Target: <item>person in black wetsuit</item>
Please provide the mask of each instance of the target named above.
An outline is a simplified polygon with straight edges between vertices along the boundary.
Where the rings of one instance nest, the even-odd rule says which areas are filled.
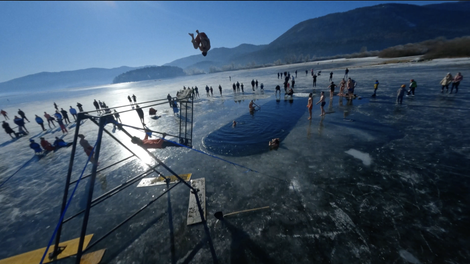
[[[17,135],[6,121],[3,121],[2,127],[3,127],[6,133],[10,135],[13,140],[16,136],[17,138]],[[15,136],[14,138],[11,134],[14,134]]]
[[[136,109],[135,109],[138,114],[139,117],[142,124],[145,125],[144,120],[144,113],[142,109],[141,109],[139,105],[136,105]]]

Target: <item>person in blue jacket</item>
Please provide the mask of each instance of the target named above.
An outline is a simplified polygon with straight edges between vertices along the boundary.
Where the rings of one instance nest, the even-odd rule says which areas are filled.
[[[16,116],[15,115],[14,122],[17,126],[18,124],[18,126],[21,132],[21,128],[25,130],[28,134],[29,132],[25,127],[25,123],[23,118],[20,118]]]
[[[43,153],[43,151],[39,144],[37,143],[32,139],[30,139],[30,143],[31,142],[29,146],[35,151],[35,155],[42,155]]]
[[[35,121],[40,125],[44,132],[45,131],[47,130],[44,128],[44,120],[37,115],[35,115],[36,117],[35,116]]]

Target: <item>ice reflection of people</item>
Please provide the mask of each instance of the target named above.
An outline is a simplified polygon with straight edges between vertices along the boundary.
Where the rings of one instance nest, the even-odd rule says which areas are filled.
[[[322,90],[320,99],[316,104],[317,106],[320,102],[321,103],[320,108],[321,106],[321,112],[320,116],[324,116],[325,115],[324,106],[326,104],[324,96],[324,90],[323,92]]]
[[[269,145],[270,149],[277,149],[279,147],[280,143],[280,139],[279,138],[276,138],[272,139],[270,142],[269,140]]]

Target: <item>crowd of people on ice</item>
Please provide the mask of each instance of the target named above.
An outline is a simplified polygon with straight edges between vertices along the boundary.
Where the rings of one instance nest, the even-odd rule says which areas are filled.
[[[40,126],[43,131],[47,131],[44,125],[46,120],[49,128],[52,132],[51,124],[55,129],[56,121],[64,135],[68,132],[66,125],[71,123],[68,113],[77,121],[77,110],[71,106],[68,112],[62,108],[59,109],[58,105],[54,102],[55,113],[51,115],[45,112],[44,113],[45,122],[42,117],[35,115],[35,121]],[[349,76],[349,69],[346,67],[343,78],[337,86],[333,80],[333,72],[329,72],[329,86],[326,88],[329,90],[330,100],[335,96],[335,89],[339,86],[339,91],[336,96],[341,96],[351,100],[358,97],[355,93],[357,82]],[[6,120],[10,120],[8,113],[1,108],[0,113],[5,119],[2,126],[7,134],[13,139],[30,133],[25,126],[25,121],[30,122],[25,113],[20,109],[18,109],[18,115],[14,115],[13,121],[17,126],[17,133]],[[459,71],[454,77],[450,72],[440,81],[441,93],[449,93],[458,92],[459,84],[464,79]],[[297,69],[291,76],[290,72],[281,72],[277,73],[277,78],[283,80],[284,92],[285,96],[294,96],[295,82],[298,74]],[[403,104],[403,96],[414,96],[418,83],[412,78],[408,85],[402,84],[397,91],[396,104]],[[51,151],[70,144],[60,141],[57,137],[52,145],[42,137],[40,146],[32,140],[31,147],[37,152],[42,152],[41,146],[45,151]],[[127,97],[132,107],[136,111],[143,126],[145,127],[143,110],[137,103],[137,99],[134,94]],[[111,109],[104,102],[94,99],[93,104],[98,114],[112,114]],[[199,90],[197,86],[191,88],[183,86],[183,90],[176,93],[177,97],[183,93],[191,93],[195,99],[199,97]],[[321,91],[319,100],[316,104],[320,104],[321,116],[325,115],[324,107],[326,103],[325,91]],[[240,93],[244,93],[244,84],[237,81],[232,86],[234,94]],[[310,120],[312,118],[313,98],[313,93],[309,93],[307,105]],[[312,86],[315,92],[317,78],[321,75],[321,71],[316,72],[311,68],[310,73],[313,81]],[[251,83],[252,90],[258,89],[258,84],[262,92],[265,86],[257,80],[253,79]],[[169,93],[167,97],[170,107],[177,108],[176,99],[172,97]],[[205,89],[207,98],[213,96],[214,89],[210,86],[206,85]],[[376,80],[373,85],[373,92],[372,97],[376,97],[380,82]],[[115,120],[121,121],[119,114],[114,108],[114,113],[109,116]],[[249,108],[250,112],[254,111],[258,106],[251,100],[249,104]],[[275,88],[275,95],[281,95],[281,88],[279,84]],[[278,139],[269,143],[271,147],[279,145]],[[77,103],[78,112],[84,112],[82,104]],[[157,111],[153,108],[149,108],[149,115],[155,115]],[[220,83],[218,87],[221,97],[224,92]],[[304,72],[308,76],[309,70]],[[231,82],[231,75],[229,78]]]

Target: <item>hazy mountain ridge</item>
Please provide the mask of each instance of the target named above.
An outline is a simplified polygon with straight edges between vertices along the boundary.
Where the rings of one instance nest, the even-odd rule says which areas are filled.
[[[141,68],[128,71],[119,75],[113,79],[113,83],[133,82],[138,81],[159,79],[172,78],[186,75],[182,69],[178,67],[172,66],[150,66]]]
[[[136,68],[134,67],[121,66],[121,67],[109,69],[99,68],[91,68],[71,71],[53,72],[44,72],[33,74],[18,78],[16,78],[6,82],[0,83],[0,92],[20,91],[41,90],[49,90],[63,88],[68,88],[90,86],[97,85],[110,84],[117,75]]]

